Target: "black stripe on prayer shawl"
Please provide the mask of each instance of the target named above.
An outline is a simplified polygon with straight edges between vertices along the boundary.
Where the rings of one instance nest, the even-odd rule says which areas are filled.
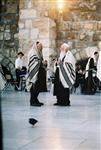
[[[72,70],[72,74],[75,78],[75,72],[73,68],[73,65],[70,63],[68,63],[69,68]]]
[[[69,86],[70,88],[72,85],[72,83],[69,78],[64,68],[63,67],[62,62],[60,62],[60,68],[64,78],[66,82]]]
[[[69,68],[69,64],[67,63],[65,63],[67,69],[73,81],[75,80],[72,74],[72,70]]]
[[[33,62],[30,63],[28,67],[29,67],[29,70],[33,64],[37,61],[39,60],[33,59]]]
[[[29,79],[31,80],[34,76],[38,70],[40,66],[38,63],[31,71],[28,76]]]
[[[41,63],[40,62],[40,58],[39,60],[37,56],[34,60],[33,58],[33,62],[29,63],[29,71],[30,69],[35,62]]]
[[[35,57],[31,59],[30,57],[28,66],[32,63],[34,59],[38,59],[37,55],[36,57],[34,56]]]
[[[34,57],[37,55],[32,55],[31,57],[30,55],[30,60]]]
[[[65,63],[66,67],[70,74],[73,81],[75,81],[75,71],[73,70],[73,66],[71,65],[70,67],[70,63]]]

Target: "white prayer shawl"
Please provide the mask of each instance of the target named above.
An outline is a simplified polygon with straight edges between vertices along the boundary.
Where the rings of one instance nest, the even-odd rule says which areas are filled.
[[[38,55],[37,48],[34,46],[33,46],[28,55],[28,76],[26,82],[26,86],[28,91],[29,91],[32,85],[32,82],[34,85],[37,79],[38,71],[39,71],[40,63],[41,62],[39,56]]]
[[[76,62],[74,57],[70,51],[67,52],[67,53],[63,55],[64,54],[60,54],[59,63],[59,77],[61,82],[65,89],[66,88],[71,88],[75,82],[75,76],[76,78],[75,73],[75,62]]]
[[[97,77],[101,82],[101,52],[100,50],[99,55],[97,66]]]
[[[90,61],[92,58],[91,56],[88,60],[88,63],[87,61],[85,72],[86,70],[85,76],[85,80],[88,76],[89,71],[90,69]],[[92,70],[92,76],[94,77],[96,75],[96,71],[95,70],[91,68]]]
[[[90,60],[92,58],[89,58],[87,63],[86,65],[86,69],[85,72],[86,70],[85,76],[85,80],[88,76],[88,73]]]

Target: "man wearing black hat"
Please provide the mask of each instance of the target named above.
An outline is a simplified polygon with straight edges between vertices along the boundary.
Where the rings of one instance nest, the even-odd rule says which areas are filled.
[[[23,69],[24,65],[23,56],[25,55],[21,52],[19,52],[18,55],[18,57],[15,61],[16,75],[16,80],[18,89],[20,85],[20,75],[27,73],[25,72],[27,71]]]

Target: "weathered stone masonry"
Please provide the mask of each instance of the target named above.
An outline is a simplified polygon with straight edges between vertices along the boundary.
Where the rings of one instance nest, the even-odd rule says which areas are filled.
[[[60,14],[57,8],[57,5],[56,0],[18,0],[20,1],[14,0],[7,0],[6,7],[6,9],[2,7],[2,12],[6,12],[6,18],[4,15],[1,20],[5,20],[0,25],[0,61],[4,63],[7,62],[2,60],[7,57],[12,61],[12,65],[14,62],[17,52],[21,50],[25,53],[25,57],[27,57],[27,54],[30,48],[31,44],[37,40],[39,40],[43,43],[44,47],[44,57],[49,60],[49,65],[51,62],[51,58],[55,58],[58,53],[58,49],[61,43],[63,42],[67,42],[71,45],[71,49],[77,60],[82,59],[89,56],[90,55],[96,50],[98,50],[98,43],[100,43],[101,39],[101,1],[99,0],[64,0],[65,2],[64,9],[62,14]],[[5,22],[8,24],[4,35]],[[10,22],[13,22],[13,24],[9,26]],[[4,37],[5,39],[6,42],[4,42]],[[6,0],[1,0],[4,1]],[[11,15],[10,17],[8,16]]]

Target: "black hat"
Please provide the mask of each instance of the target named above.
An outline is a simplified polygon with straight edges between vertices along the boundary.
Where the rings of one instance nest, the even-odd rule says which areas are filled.
[[[37,45],[41,42],[37,41],[36,44]]]
[[[98,54],[98,51],[97,51],[93,53],[95,54],[94,55]]]
[[[22,54],[20,55],[24,56],[25,55],[21,52],[18,52],[18,55]]]
[[[29,118],[29,122],[31,125],[35,125],[38,121],[37,120],[33,118]]]

